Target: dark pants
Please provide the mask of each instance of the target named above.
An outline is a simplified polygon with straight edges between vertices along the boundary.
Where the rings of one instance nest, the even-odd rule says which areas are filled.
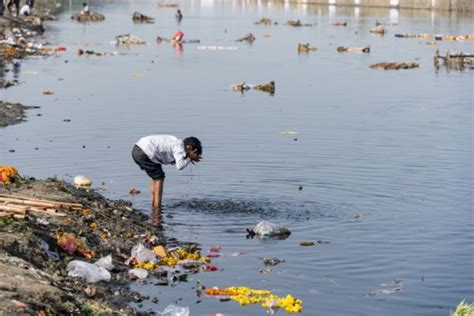
[[[154,180],[161,180],[165,178],[165,173],[163,172],[161,164],[151,161],[148,156],[144,153],[142,149],[135,144],[132,151],[132,157],[139,167],[146,172],[148,176]]]

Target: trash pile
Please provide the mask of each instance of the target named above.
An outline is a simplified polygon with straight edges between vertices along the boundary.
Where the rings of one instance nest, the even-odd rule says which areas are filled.
[[[448,68],[453,69],[457,69],[461,70],[466,68],[474,69],[474,53],[469,54],[465,53],[457,53],[449,51],[446,52],[445,56],[440,55],[437,49],[434,58],[434,64],[437,69],[442,63]]]
[[[255,22],[255,24],[268,25],[272,25],[272,23],[273,25],[272,20],[269,18],[264,17],[259,20],[260,21]],[[274,24],[276,25],[279,23],[275,22]]]
[[[234,41],[241,42],[246,41],[250,43],[252,43],[256,40],[255,36],[251,33],[246,34],[244,37],[242,37],[237,39]]]
[[[47,47],[42,43],[36,43],[34,37],[40,34],[38,32],[25,27],[14,27],[5,29],[0,33],[0,56],[8,60],[17,59],[21,59],[27,56],[48,56],[59,52],[54,48]]]
[[[143,40],[129,33],[127,34],[117,35],[116,38],[117,45],[142,45],[147,43]]]
[[[310,44],[308,43],[304,44],[300,43],[298,45],[298,53],[307,53],[311,51],[317,51],[317,48],[315,47],[310,46]]]
[[[446,40],[451,41],[459,41],[474,40],[474,35],[452,35],[434,34],[422,33],[418,34],[402,33],[398,33],[394,35],[394,36],[398,38],[421,38],[425,39],[432,38],[438,41]]]
[[[139,12],[135,11],[133,14],[132,19],[135,23],[154,23],[155,19],[153,17],[147,16]]]
[[[307,23],[302,23],[299,19],[293,20],[291,19],[287,21],[287,25],[297,27],[307,26],[309,27],[313,26],[313,24]]]
[[[275,92],[275,84],[274,80],[264,84],[253,85],[245,83],[247,82],[242,82],[231,86],[232,90],[241,92],[242,93],[249,90],[259,90],[265,92],[267,92],[273,95]]]
[[[380,62],[382,63],[378,63],[368,66],[373,69],[384,70],[392,70],[409,69],[418,68],[420,64],[417,62]]]
[[[76,13],[72,15],[71,14],[71,19],[80,22],[99,22],[105,20],[105,16],[102,14],[98,12],[91,12],[86,14],[84,13]]]
[[[301,313],[303,310],[303,302],[289,294],[283,297],[277,295],[268,290],[260,290],[242,286],[240,287],[231,287],[220,289],[216,287],[212,288],[208,288],[204,291],[208,296],[227,297],[232,300],[238,302],[241,306],[252,304],[261,304],[262,307],[268,310],[272,314],[280,309],[284,309],[286,313]]]

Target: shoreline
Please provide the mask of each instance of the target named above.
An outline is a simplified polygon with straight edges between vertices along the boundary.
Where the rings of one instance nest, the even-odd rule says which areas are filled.
[[[110,200],[91,190],[79,189],[70,184],[56,179],[38,180],[31,179],[14,186],[0,186],[0,195],[18,195],[70,203],[79,203],[84,206],[79,210],[61,209],[64,216],[28,212],[24,220],[11,217],[0,217],[0,275],[4,276],[0,279],[0,313],[9,314],[13,313],[52,314],[93,314],[134,315],[140,313],[129,305],[134,302],[138,304],[146,299],[150,299],[130,290],[129,286],[131,279],[128,272],[131,266],[125,264],[134,245],[145,242],[151,236],[160,244],[176,244],[175,240],[167,241],[157,227],[148,222],[149,217],[138,210],[131,207],[131,203],[124,200]],[[68,276],[66,265],[74,259],[93,263],[111,253],[113,266],[110,282],[101,281],[94,283],[89,283],[80,278]],[[57,235],[63,233],[72,234],[83,241],[94,254],[89,259],[77,252],[69,254],[60,247]],[[50,255],[56,253],[57,257]]]

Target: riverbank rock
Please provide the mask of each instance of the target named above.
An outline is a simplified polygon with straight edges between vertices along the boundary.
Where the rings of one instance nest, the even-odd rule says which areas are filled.
[[[80,22],[99,22],[105,20],[105,16],[102,14],[98,12],[92,12],[88,14],[78,13],[76,13],[71,16],[71,19]]]

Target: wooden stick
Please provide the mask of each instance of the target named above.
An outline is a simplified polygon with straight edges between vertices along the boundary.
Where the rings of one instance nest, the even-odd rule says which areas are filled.
[[[5,202],[7,202],[13,204],[28,205],[33,206],[37,206],[49,208],[60,208],[61,206],[60,204],[56,203],[42,202],[38,201],[22,200],[23,199],[10,198],[0,197],[0,201]]]
[[[24,208],[8,205],[0,205],[0,211],[2,211],[11,213],[22,214],[22,215],[26,214],[26,208]]]
[[[67,216],[67,214],[58,212],[57,211],[56,209],[44,209],[33,207],[28,208],[29,213],[30,212],[37,213],[54,216],[63,217]]]
[[[46,203],[59,204],[67,208],[67,207],[76,208],[81,208],[84,206],[80,203],[73,203],[57,201],[48,200],[42,199],[38,199],[31,197],[19,195],[14,195],[0,194],[0,199],[3,198],[10,198],[22,200],[26,200],[36,202]]]
[[[25,217],[25,215],[10,213],[0,212],[0,217],[12,217],[18,219],[24,219]]]

